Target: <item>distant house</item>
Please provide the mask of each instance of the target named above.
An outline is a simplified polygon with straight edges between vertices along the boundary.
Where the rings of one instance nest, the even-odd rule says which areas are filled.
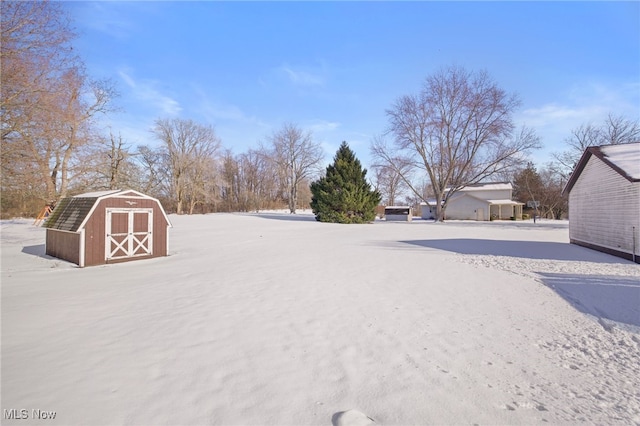
[[[167,256],[169,243],[168,230],[171,225],[163,208],[158,200],[133,190],[113,190],[107,191],[88,193],[60,200],[44,224],[46,231],[45,254],[73,262],[81,267],[163,256]]]
[[[486,183],[466,186],[452,195],[448,201],[445,213],[445,219],[452,220],[474,220],[481,221],[511,219],[511,218],[522,219],[522,208],[524,204],[512,200],[512,193],[513,189],[511,183],[505,182],[500,182],[496,183]]]
[[[571,243],[587,247],[615,255],[639,263],[640,227],[640,142],[631,144],[607,145],[587,148],[580,159],[563,191],[569,198],[569,235]]]

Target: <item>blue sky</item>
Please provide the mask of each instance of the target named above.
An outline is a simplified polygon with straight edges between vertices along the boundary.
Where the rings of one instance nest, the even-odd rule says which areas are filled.
[[[545,146],[531,157],[539,166],[550,160],[550,152],[563,150],[563,141],[580,123],[600,123],[610,113],[640,120],[640,2],[177,2],[66,2],[80,36],[75,45],[93,78],[112,78],[121,94],[116,103],[123,111],[103,121],[133,146],[156,143],[149,131],[155,119],[179,117],[214,126],[224,146],[236,153],[246,152],[288,121],[310,131],[326,150],[328,162],[344,139],[367,168],[370,164],[369,148],[372,138],[384,132],[388,124],[385,112],[399,96],[418,92],[425,78],[445,66],[457,65],[473,71],[486,70],[502,89],[518,94],[523,104],[515,113],[516,124],[534,127]]]

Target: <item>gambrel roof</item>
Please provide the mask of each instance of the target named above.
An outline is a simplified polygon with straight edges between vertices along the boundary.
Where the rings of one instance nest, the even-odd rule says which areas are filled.
[[[46,228],[55,229],[63,231],[78,232],[84,225],[99,201],[105,198],[114,197],[135,197],[149,199],[153,200],[160,204],[158,200],[133,190],[109,190],[82,194],[72,197],[61,199],[56,206],[43,225]],[[171,225],[163,209],[161,209],[165,219],[170,227]]]
[[[587,148],[578,162],[562,193],[567,195],[571,190],[591,157],[594,156],[599,159],[627,180],[631,182],[640,182],[640,142],[634,143],[597,146]]]
[[[56,229],[64,231],[77,232],[80,226],[88,215],[98,198],[81,198],[71,197],[61,199],[43,225],[46,228]]]

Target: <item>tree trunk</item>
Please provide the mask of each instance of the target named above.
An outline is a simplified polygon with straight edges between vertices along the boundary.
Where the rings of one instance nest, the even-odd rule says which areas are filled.
[[[290,213],[292,214],[296,214],[297,195],[296,190],[294,185],[291,190],[289,198],[289,205]]]
[[[436,210],[435,221],[438,222],[444,222],[444,211],[440,200],[436,200]]]
[[[291,173],[291,185],[289,199],[289,205],[290,213],[292,214],[296,214],[297,196],[297,187],[294,170],[292,168]]]

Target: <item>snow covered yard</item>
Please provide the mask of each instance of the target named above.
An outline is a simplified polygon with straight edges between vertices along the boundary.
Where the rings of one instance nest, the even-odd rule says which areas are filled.
[[[1,221],[2,349],[2,424],[133,425],[215,424],[220,425],[329,425],[339,412],[355,408],[383,425],[453,424],[640,423],[640,265],[569,244],[567,222],[451,222],[436,224],[424,221],[344,225],[318,223],[308,214],[262,213],[172,217],[170,257],[81,269],[44,254],[44,229],[31,226],[32,220]],[[29,420],[7,419],[9,410],[24,410]],[[34,409],[55,413],[54,420],[36,420]]]

